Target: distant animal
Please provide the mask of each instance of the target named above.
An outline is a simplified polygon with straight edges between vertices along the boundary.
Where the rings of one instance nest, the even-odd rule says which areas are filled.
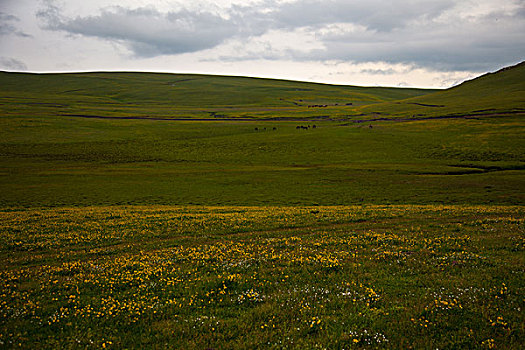
[[[258,131],[259,130],[258,127],[255,127],[255,131]]]
[[[372,128],[374,127],[371,125],[369,125],[370,130]]]
[[[273,130],[277,130],[277,128],[275,127],[273,127]]]

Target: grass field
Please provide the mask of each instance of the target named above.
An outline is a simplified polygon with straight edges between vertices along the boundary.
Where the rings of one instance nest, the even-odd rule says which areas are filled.
[[[142,73],[96,73],[41,75],[0,72],[0,348],[55,348],[306,349],[314,348],[519,349],[525,345],[524,221],[525,151],[523,113],[525,109],[524,64],[443,91],[411,89],[349,87],[263,79]]]
[[[338,117],[349,113],[356,107],[424,95],[437,90],[354,87],[265,79],[219,76],[144,73],[103,73],[47,74],[42,75],[0,72],[0,103],[9,108],[0,108],[5,115],[65,115],[111,117],[127,117],[181,119],[208,119],[217,120],[235,118],[253,119],[280,118],[294,119]]]
[[[428,117],[457,116],[496,116],[500,114],[523,115],[525,111],[525,89],[523,81],[525,80],[525,61],[515,66],[505,68],[497,72],[487,74],[447,90],[399,101],[385,101],[378,105],[363,107],[360,112],[371,119],[380,117],[395,118],[411,118],[415,119]]]
[[[376,122],[371,130],[367,125],[342,126],[335,123],[319,123],[307,130],[296,129],[297,125],[312,125],[316,122],[184,122],[21,117],[0,119],[3,136],[1,142],[2,164],[0,205],[10,207],[145,204],[181,205],[186,204],[215,205],[335,205],[366,203],[435,204],[519,204],[523,203],[525,152],[523,140],[523,123],[516,116],[489,119],[422,121],[407,123]]]
[[[325,207],[176,207],[154,206],[31,209],[0,212],[3,224],[0,308],[1,320],[0,345],[7,347],[83,348],[88,347],[134,348],[163,347],[191,349],[220,348],[455,348],[518,348],[523,345],[523,296],[524,236],[523,207],[509,206],[366,206]]]

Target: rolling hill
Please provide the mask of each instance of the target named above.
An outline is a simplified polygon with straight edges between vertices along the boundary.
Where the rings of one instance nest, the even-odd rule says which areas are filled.
[[[0,73],[0,348],[56,348],[305,349],[400,349],[410,347],[418,349],[523,349],[523,307],[525,259],[525,168],[523,64],[467,82],[448,91],[350,87],[250,78],[140,73],[27,74]]]
[[[5,115],[23,114],[132,118],[188,119],[238,119],[242,120],[291,118],[298,119],[372,120],[396,118],[413,118],[473,116],[507,113],[523,113],[525,109],[525,62],[463,83],[458,86],[444,90],[344,86],[258,78],[188,74],[114,72],[38,74],[0,72],[0,114]]]
[[[524,68],[521,64],[444,91],[411,89],[338,86],[278,80],[215,76],[143,73],[0,74],[0,207],[34,206],[138,204],[277,205],[315,204],[326,205],[406,203],[523,204],[523,177],[525,146],[523,142]],[[390,119],[412,121],[394,124]]]
[[[435,90],[386,88],[374,88],[330,85],[279,80],[237,77],[182,74],[138,73],[115,72],[62,74],[30,74],[1,72],[0,77],[0,112],[4,115],[15,115],[29,112],[35,115],[87,115],[105,117],[117,117],[204,118],[241,118],[248,119],[282,117],[296,118],[323,115],[344,115],[357,106],[397,100],[428,94]]]
[[[514,66],[504,68],[494,73],[489,73],[446,90],[393,102],[386,102],[371,106],[365,106],[359,109],[359,114],[370,118],[385,117],[420,118],[425,117],[448,116],[452,117],[459,116],[477,116],[525,112],[525,61]]]

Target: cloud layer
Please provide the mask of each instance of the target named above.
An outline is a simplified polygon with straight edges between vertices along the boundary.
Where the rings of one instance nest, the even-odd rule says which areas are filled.
[[[120,0],[117,7],[114,0],[0,0],[0,69],[41,72],[110,70],[121,70],[239,75],[345,84],[394,86],[447,87],[461,81],[525,60],[525,0],[399,0],[394,2],[385,0],[167,0]]]
[[[59,9],[52,6],[38,12],[38,17],[45,21],[47,29],[63,31],[72,34],[88,36],[124,43],[137,55],[147,57],[168,54],[177,54],[198,51],[216,46],[236,32],[235,24],[215,14],[207,12],[197,13],[184,9],[174,12],[162,13],[152,7],[130,9],[119,6],[101,10],[100,14],[95,16],[79,17],[68,19],[61,16]]]
[[[24,71],[28,69],[27,68],[26,64],[21,61],[18,60],[13,58],[0,56],[0,64],[10,70],[20,71]]]
[[[18,17],[1,12],[0,13],[0,36],[9,35],[13,35],[23,37],[29,37],[31,36],[19,30],[16,25],[20,20]]]
[[[521,60],[525,55],[525,3],[519,0],[485,1],[421,0],[390,1],[380,0],[310,0],[286,2],[268,0],[249,5],[231,5],[220,10],[216,7],[195,9],[179,7],[164,12],[153,6],[131,8],[122,6],[105,7],[95,14],[84,16],[68,17],[63,15],[61,9],[51,3],[37,13],[46,29],[101,39],[123,45],[138,57],[153,57],[161,55],[175,55],[215,49],[218,59],[231,60],[269,59],[318,60],[333,60],[355,62],[379,62],[400,63],[440,70],[483,70]]]

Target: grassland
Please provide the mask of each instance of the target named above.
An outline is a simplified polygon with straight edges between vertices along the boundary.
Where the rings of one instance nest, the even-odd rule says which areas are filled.
[[[522,207],[470,206],[207,207],[123,206],[2,211],[2,259],[0,305],[0,345],[10,348],[176,348],[193,349],[216,348],[328,348],[332,349],[353,348],[481,348],[516,349],[523,345],[523,308],[524,224]]]
[[[313,348],[520,349],[524,343],[524,225],[525,151],[523,113],[525,107],[524,66],[520,65],[446,90],[364,88],[245,78],[139,73],[98,73],[39,75],[0,72],[0,348],[169,348],[192,349]]]
[[[428,94],[435,90],[354,87],[265,79],[258,79],[238,77],[174,74],[136,73],[90,73],[68,74],[42,74],[0,73],[0,103],[9,108],[2,108],[2,113],[11,116],[28,114],[42,116],[85,116],[125,118],[204,119],[220,120],[229,119],[294,119],[317,118],[324,119],[344,115],[357,106],[402,99]]]
[[[382,204],[454,204],[523,204],[524,179],[522,175],[524,164],[523,126],[519,118],[506,116],[494,119],[422,121],[407,123],[376,122],[373,128],[359,124],[347,126],[335,123],[301,122],[185,122],[129,120],[108,120],[55,117],[13,117],[0,119],[3,136],[1,142],[2,164],[0,205],[6,207],[63,206],[144,204],[185,205],[338,205],[363,203]],[[315,123],[317,127],[304,130],[295,127]]]
[[[372,106],[364,106],[359,112],[366,118],[374,119],[381,118],[405,118],[416,119],[448,116],[449,117],[462,117],[497,116],[502,114],[525,115],[525,89],[523,81],[525,81],[525,61],[512,67],[504,68],[497,72],[487,74],[452,88],[435,93],[407,99],[400,101],[388,101]]]

